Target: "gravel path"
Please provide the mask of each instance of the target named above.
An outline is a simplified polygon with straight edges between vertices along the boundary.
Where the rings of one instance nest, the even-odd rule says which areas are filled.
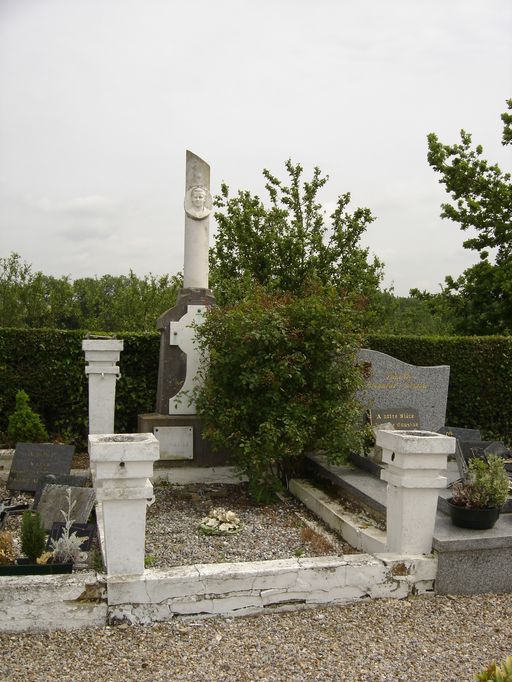
[[[267,681],[416,682],[467,682],[495,658],[499,660],[512,652],[512,595],[487,595],[475,597],[431,597],[367,602],[346,606],[236,619],[176,620],[168,624],[149,627],[124,626],[67,633],[0,635],[0,680],[7,682],[81,681],[85,682],[166,681]]]

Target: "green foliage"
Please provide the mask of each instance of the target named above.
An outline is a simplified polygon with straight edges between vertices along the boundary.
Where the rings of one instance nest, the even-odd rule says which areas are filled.
[[[470,459],[467,480],[455,484],[452,489],[452,496],[454,504],[465,507],[482,509],[489,508],[501,508],[508,497],[509,478],[504,465],[504,461],[501,457],[490,455],[487,463],[483,459],[475,458]]]
[[[0,329],[0,427],[0,431],[5,431],[16,393],[20,386],[30,395],[33,407],[42,417],[52,437],[60,437],[82,449],[86,447],[88,416],[88,387],[82,343],[85,333],[78,331]],[[158,366],[159,335],[155,333],[135,333],[123,333],[124,347],[120,360],[121,377],[116,384],[116,431],[121,432],[135,432],[137,428],[137,414],[154,410]]]
[[[262,499],[274,487],[276,478],[285,481],[293,473],[298,457],[308,450],[323,449],[334,458],[340,458],[351,449],[359,449],[361,438],[359,407],[352,397],[362,379],[353,359],[359,340],[352,332],[352,313],[332,288],[320,288],[306,297],[277,294],[271,295],[258,291],[251,297],[231,307],[210,309],[204,324],[197,329],[201,348],[209,350],[209,362],[203,365],[204,383],[197,396],[197,408],[204,420],[204,433],[216,446],[229,452],[238,468],[249,477],[251,493]]]
[[[69,277],[54,278],[39,272],[33,273],[30,265],[23,261],[18,254],[12,253],[8,258],[0,258],[0,326],[21,328],[28,327],[42,327],[64,329],[102,330],[108,332],[154,330],[157,316],[174,305],[181,280],[179,276],[157,276],[150,274],[139,279],[130,269],[128,276],[117,276],[105,275],[99,278],[84,278],[71,281]]]
[[[367,335],[364,346],[387,353],[413,365],[451,365],[447,415],[447,424],[481,429],[486,438],[499,439],[512,444],[512,339],[508,337],[442,337]],[[64,437],[67,442],[74,442],[79,449],[86,446],[88,407],[84,355],[81,347],[84,332],[76,331],[0,329],[0,431],[5,433],[17,392],[21,386],[30,396],[33,409],[41,415],[51,437]],[[158,367],[159,335],[154,333],[123,333],[124,347],[120,361],[121,377],[116,386],[116,432],[133,432],[137,430],[137,414],[154,411]]]
[[[371,328],[381,334],[407,335],[422,336],[449,334],[453,331],[453,319],[446,309],[432,307],[429,300],[425,298],[423,294],[413,295],[413,290],[410,297],[403,297],[395,296],[390,290],[378,294],[376,300],[376,314],[371,323]]]
[[[442,205],[441,217],[457,222],[463,230],[471,229],[475,234],[464,241],[463,247],[479,252],[480,262],[469,268],[457,279],[446,276],[446,290],[442,294],[451,308],[455,319],[456,331],[464,333],[492,334],[512,332],[512,186],[510,173],[503,173],[497,164],[491,164],[482,157],[483,150],[480,144],[473,148],[471,135],[461,129],[461,144],[443,145],[434,133],[428,135],[428,162],[441,176],[440,180],[455,203],[446,203]],[[505,146],[512,143],[511,123],[512,115],[505,112],[502,116],[504,127],[502,142]],[[508,108],[512,110],[512,99],[507,101]],[[493,262],[489,249],[493,249]]]
[[[475,680],[478,682],[512,682],[512,656],[509,656],[498,665],[495,661],[485,670],[481,673],[475,675]]]
[[[353,213],[349,213],[350,194],[346,193],[338,197],[336,206],[328,222],[317,195],[329,178],[322,176],[319,168],[315,168],[310,181],[302,181],[303,167],[288,160],[285,164],[290,184],[285,184],[267,170],[263,171],[270,202],[268,207],[256,196],[247,191],[239,191],[235,197],[229,197],[229,188],[223,183],[220,196],[215,197],[215,205],[222,210],[215,214],[218,225],[215,244],[210,253],[211,282],[220,305],[238,301],[258,284],[269,291],[306,295],[312,281],[332,285],[345,296],[349,295],[357,299],[361,307],[373,300],[382,276],[382,264],[375,258],[369,260],[368,251],[359,245],[360,238],[374,219],[368,208],[356,208]]]
[[[512,339],[508,337],[441,337],[385,336],[369,335],[364,343],[366,347],[386,353],[411,364],[427,366],[436,365],[450,365],[450,379],[446,423],[452,426],[456,426],[481,429],[485,437],[512,443]]]
[[[36,512],[28,511],[23,513],[21,527],[21,535],[22,551],[34,564],[36,560],[45,550],[46,535],[40,514]]]
[[[16,393],[15,404],[15,410],[13,414],[9,416],[7,433],[8,437],[12,444],[19,442],[44,442],[48,440],[48,435],[45,427],[39,416],[29,407],[29,397],[25,391],[20,390]]]

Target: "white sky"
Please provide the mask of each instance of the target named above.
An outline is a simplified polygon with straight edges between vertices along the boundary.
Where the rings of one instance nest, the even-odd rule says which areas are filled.
[[[477,258],[461,246],[465,236],[456,225],[439,219],[440,203],[447,197],[426,160],[426,134],[434,130],[445,144],[457,142],[460,128],[470,131],[489,159],[511,170],[510,148],[501,148],[501,115],[512,92],[512,2],[503,0],[195,0],[0,0],[0,258],[14,251],[46,274],[81,276],[127,273],[131,267],[137,274],[175,272],[183,268],[185,149],[190,149],[211,164],[213,194],[224,180],[234,190],[263,191],[263,167],[282,177],[286,158],[302,163],[308,176],[316,164],[331,177],[320,198],[329,210],[339,193],[352,192],[352,207],[368,206],[377,217],[364,242],[386,263],[385,285],[394,283],[396,294],[406,294],[411,287],[436,291],[447,273],[456,276]]]

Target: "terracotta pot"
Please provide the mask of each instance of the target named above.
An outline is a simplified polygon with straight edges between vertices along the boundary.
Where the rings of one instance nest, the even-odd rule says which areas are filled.
[[[451,519],[454,525],[464,528],[484,530],[492,528],[495,524],[499,517],[500,512],[500,508],[470,508],[457,505],[452,502],[452,498],[447,500],[449,506]]]

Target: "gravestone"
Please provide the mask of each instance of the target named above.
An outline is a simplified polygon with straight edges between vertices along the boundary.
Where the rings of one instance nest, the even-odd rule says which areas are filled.
[[[45,486],[42,492],[37,509],[41,516],[42,522],[46,531],[50,531],[53,523],[64,520],[62,511],[67,512],[68,508],[68,500],[67,498],[68,490],[71,490],[71,501],[76,503],[71,513],[71,519],[77,523],[86,523],[92,510],[95,499],[95,494],[94,489],[49,484]]]
[[[63,485],[73,487],[85,487],[89,481],[89,475],[65,475],[45,474],[38,479],[37,486],[35,493],[33,506],[35,510],[37,508],[44,486],[50,484]]]
[[[36,492],[37,484],[41,476],[45,474],[66,475],[70,473],[72,460],[75,448],[71,445],[44,443],[17,443],[6,487],[9,490],[15,491]]]
[[[363,366],[366,379],[365,387],[357,395],[358,400],[368,409],[386,412],[403,412],[405,405],[413,412],[417,412],[419,424],[417,428],[430,431],[438,431],[445,423],[450,367],[446,366],[421,367],[409,364],[383,353],[367,349],[361,349],[357,355],[357,362]]]
[[[476,429],[465,428],[448,426],[443,426],[437,431],[441,434],[454,437],[461,442],[464,441],[481,441],[481,435],[480,430]]]
[[[208,256],[209,252],[209,219],[212,209],[212,200],[210,192],[210,167],[204,160],[187,150],[186,157],[184,212],[184,252],[183,287],[178,293],[176,305],[162,314],[157,321],[157,328],[160,333],[160,349],[155,412],[138,415],[138,431],[142,433],[153,433],[160,443],[160,459],[168,465],[184,463],[192,459],[194,466],[217,466],[226,463],[226,453],[214,452],[210,444],[202,435],[202,422],[197,414],[192,391],[200,379],[198,371],[202,355],[196,341],[195,325],[201,324],[207,309],[216,302],[209,286]]]

